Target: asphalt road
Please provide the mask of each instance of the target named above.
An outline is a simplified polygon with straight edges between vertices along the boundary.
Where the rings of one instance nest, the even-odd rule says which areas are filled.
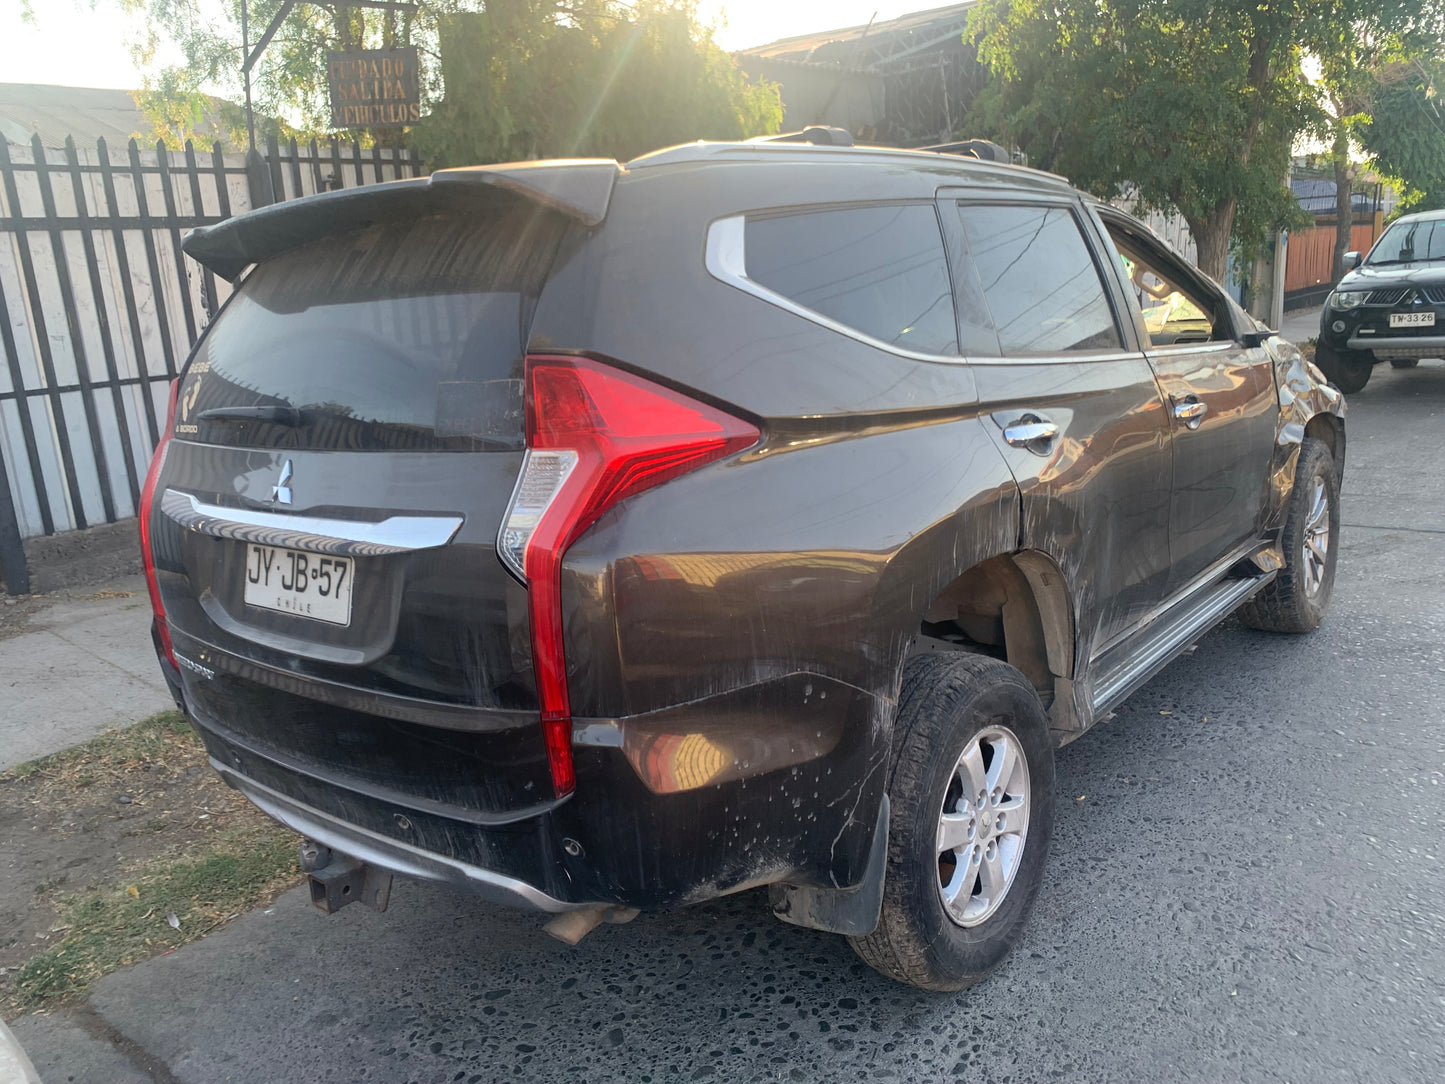
[[[46,1081],[322,1082],[806,1080],[1437,1082],[1445,1079],[1445,757],[1445,361],[1410,372],[1381,369],[1350,405],[1343,541],[1333,611],[1325,627],[1308,638],[1269,636],[1229,624],[1210,634],[1101,726],[1059,754],[1059,820],[1046,884],[1024,945],[990,980],[958,996],[928,995],[886,982],[864,967],[842,940],[777,924],[757,892],[596,932],[575,950],[550,940],[535,919],[427,887],[399,884],[386,915],[354,908],[325,919],[294,893],[197,944],[101,981],[77,1015],[16,1025]]]

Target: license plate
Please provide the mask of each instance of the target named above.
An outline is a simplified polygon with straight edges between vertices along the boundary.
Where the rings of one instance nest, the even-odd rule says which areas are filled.
[[[249,605],[343,626],[349,625],[351,613],[353,562],[349,557],[330,556],[265,545],[249,544],[245,571],[244,602]]]
[[[1389,324],[1390,328],[1434,326],[1436,321],[1436,315],[1433,311],[1425,312],[1395,313],[1389,315]]]

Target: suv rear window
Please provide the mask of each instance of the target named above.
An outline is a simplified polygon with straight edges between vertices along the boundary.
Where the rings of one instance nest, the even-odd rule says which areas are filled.
[[[747,219],[744,247],[747,276],[756,283],[797,304],[884,343],[927,354],[952,355],[958,352],[954,305],[940,227],[932,204],[865,206]]]
[[[523,438],[520,391],[521,364],[531,313],[565,228],[565,220],[528,207],[386,221],[297,248],[255,267],[201,342],[182,389],[176,435],[183,439],[240,446],[353,450],[478,450],[520,446]],[[261,407],[295,408],[300,425],[264,420],[206,420],[199,416],[208,409]]]
[[[1123,344],[1097,268],[1072,212],[1065,207],[960,203],[960,217],[1005,356],[1120,349]]]

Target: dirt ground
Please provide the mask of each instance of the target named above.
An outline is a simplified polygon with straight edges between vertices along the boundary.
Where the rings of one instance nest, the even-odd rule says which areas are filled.
[[[170,713],[130,731],[114,732],[77,749],[0,776],[0,1002],[4,1001],[19,966],[65,936],[66,927],[59,926],[65,903],[93,890],[112,889],[153,868],[214,849],[210,845],[239,831],[273,827],[272,822],[224,784],[207,763],[201,743],[175,713]]]
[[[54,601],[54,596],[42,595],[10,596],[0,589],[0,640],[22,633],[26,630],[31,615],[48,606]]]

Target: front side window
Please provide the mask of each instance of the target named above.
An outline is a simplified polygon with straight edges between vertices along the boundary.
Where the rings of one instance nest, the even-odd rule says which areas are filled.
[[[1005,356],[1117,350],[1123,345],[1099,272],[1073,213],[1067,207],[960,203],[959,210],[971,255]]]
[[[956,355],[957,335],[950,279],[935,208],[931,203],[863,206],[747,219],[744,242],[746,277],[777,295],[882,343],[925,354]]]
[[[1131,284],[1134,298],[1141,310],[1150,345],[1154,347],[1206,342],[1216,339],[1228,339],[1227,322],[1219,318],[1215,300],[1190,283],[1171,258],[1155,249],[1145,241],[1125,231],[1111,221],[1106,225]]]

